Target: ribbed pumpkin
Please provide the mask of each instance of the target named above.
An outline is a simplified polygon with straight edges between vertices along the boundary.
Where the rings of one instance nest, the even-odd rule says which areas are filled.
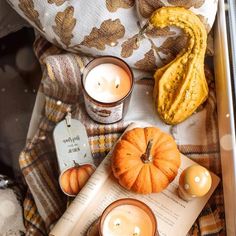
[[[115,147],[112,156],[112,167],[113,173],[123,187],[134,192],[145,194],[161,192],[163,190],[173,181],[177,174],[180,163],[180,153],[174,140],[169,134],[163,132],[159,129],[155,127],[147,127],[145,128],[135,128],[125,133]]]
[[[68,169],[61,174],[60,179],[60,185],[64,193],[68,195],[73,195],[71,196],[77,195],[82,188],[85,184],[94,171],[95,169],[92,165],[88,164],[82,165],[75,164],[75,166]]]

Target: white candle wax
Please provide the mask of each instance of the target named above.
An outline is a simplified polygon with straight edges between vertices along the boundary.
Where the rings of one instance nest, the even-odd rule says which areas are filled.
[[[127,72],[121,67],[114,64],[109,63],[105,63],[97,66],[90,70],[87,75],[85,81],[85,89],[90,96],[97,101],[106,103],[110,103],[115,102],[121,99],[127,95],[131,88],[131,80]]]
[[[104,221],[103,228],[102,230],[103,236],[152,236],[153,234],[153,224],[148,214],[142,209],[136,206],[132,205],[120,205],[111,210],[106,217]]]

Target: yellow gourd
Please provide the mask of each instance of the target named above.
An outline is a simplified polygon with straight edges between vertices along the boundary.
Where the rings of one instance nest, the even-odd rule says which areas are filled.
[[[161,118],[168,124],[176,124],[181,122],[187,118],[206,100],[208,93],[208,86],[205,78],[204,69],[204,59],[207,41],[207,33],[203,24],[197,16],[189,10],[179,7],[164,7],[155,11],[151,17],[150,20],[151,25],[155,27],[163,28],[167,26],[176,26],[182,29],[189,37],[188,46],[179,53],[175,59],[163,67],[157,70],[154,76],[155,81],[154,92],[154,99],[156,108]]]

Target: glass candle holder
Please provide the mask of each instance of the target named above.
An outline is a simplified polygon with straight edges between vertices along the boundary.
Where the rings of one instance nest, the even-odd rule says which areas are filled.
[[[157,222],[154,214],[150,208],[144,203],[138,200],[129,198],[124,198],[126,199],[121,199],[114,202],[107,207],[102,214],[100,218],[98,229],[99,233],[99,236],[119,236],[123,235],[130,236],[155,236],[159,235],[157,229]]]
[[[132,71],[128,65],[122,60],[116,57],[108,56],[103,56],[95,59],[88,63],[85,68],[83,72],[82,79],[82,88],[84,97],[85,105],[86,110],[88,114],[94,121],[105,124],[115,123],[123,119],[127,111],[134,83],[134,79]]]

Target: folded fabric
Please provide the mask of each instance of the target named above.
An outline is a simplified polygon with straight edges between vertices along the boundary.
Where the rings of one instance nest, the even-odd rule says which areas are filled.
[[[16,11],[41,33],[47,40],[70,52],[83,53],[94,56],[105,55],[111,55],[119,57],[123,59],[131,66],[143,70],[151,71],[173,59],[181,49],[185,47],[187,42],[187,38],[178,28],[172,27],[167,27],[163,29],[148,29],[144,35],[140,34],[143,26],[147,21],[149,17],[154,10],[164,6],[182,6],[192,11],[199,16],[205,26],[207,31],[209,32],[214,22],[217,9],[217,0],[200,0],[186,1],[160,0],[156,1],[150,0],[110,0],[98,1],[90,0],[84,1],[70,0],[50,0],[46,1],[38,0],[8,0]]]
[[[41,85],[41,91],[45,97],[45,103],[42,112],[42,118],[39,123],[38,128],[33,138],[27,142],[26,146],[20,156],[20,165],[28,187],[28,191],[24,203],[24,212],[26,231],[26,235],[48,235],[49,231],[60,217],[65,209],[68,201],[59,188],[58,179],[57,159],[52,138],[52,132],[57,122],[61,121],[65,116],[69,107],[72,109],[72,116],[80,120],[86,127],[94,160],[97,165],[99,164],[124,130],[132,121],[146,121],[163,129],[172,133],[178,144],[180,151],[220,176],[221,174],[218,139],[217,132],[217,122],[216,105],[214,89],[214,81],[208,69],[206,72],[208,78],[210,90],[210,95],[202,109],[180,125],[172,127],[164,124],[159,120],[153,108],[151,95],[153,87],[153,83],[152,79],[143,79],[136,81],[135,88],[128,113],[124,120],[115,124],[107,125],[98,124],[92,121],[87,115],[85,111],[82,95],[80,91],[80,67],[90,59],[88,58],[82,58],[75,54],[69,54],[54,46],[39,36],[35,43],[35,52],[42,64],[43,69],[43,77]],[[190,231],[188,235],[221,235],[224,231],[224,214],[222,185],[220,184]],[[140,93],[144,94],[140,100]],[[204,131],[204,139],[201,137]],[[187,130],[187,134],[183,133]]]

